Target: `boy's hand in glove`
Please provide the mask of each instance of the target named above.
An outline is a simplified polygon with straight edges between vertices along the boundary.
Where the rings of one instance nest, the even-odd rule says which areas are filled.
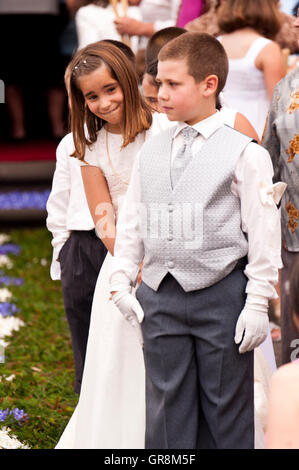
[[[239,353],[244,353],[258,347],[266,338],[269,330],[268,307],[268,299],[261,296],[256,296],[248,294],[246,302],[237,322],[235,332],[235,343],[237,344],[241,343],[239,349]]]

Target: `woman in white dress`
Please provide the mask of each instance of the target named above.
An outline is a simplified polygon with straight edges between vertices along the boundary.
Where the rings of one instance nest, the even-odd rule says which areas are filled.
[[[280,24],[278,4],[277,0],[225,0],[217,11],[219,26],[223,34],[218,37],[227,53],[229,60],[229,71],[227,81],[223,93],[225,103],[246,116],[255,129],[261,141],[274,88],[284,74],[283,60],[281,50],[277,43],[271,40],[280,29]]]

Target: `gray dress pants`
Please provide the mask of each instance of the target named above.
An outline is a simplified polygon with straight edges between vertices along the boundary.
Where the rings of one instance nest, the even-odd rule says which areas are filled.
[[[241,355],[234,341],[235,327],[238,317],[244,306],[247,280],[244,274],[245,261],[241,260],[233,272],[211,287],[186,293],[169,273],[163,280],[157,292],[153,290],[143,282],[137,291],[136,295],[144,310],[145,316],[142,326],[144,341],[144,353],[146,373],[146,432],[145,447],[152,449],[247,449],[254,448],[253,351]]]

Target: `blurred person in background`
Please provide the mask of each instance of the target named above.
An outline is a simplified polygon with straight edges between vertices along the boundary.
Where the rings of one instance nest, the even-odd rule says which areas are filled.
[[[224,0],[204,0],[204,8],[202,14],[197,18],[187,23],[184,27],[190,32],[205,32],[217,36],[222,33],[218,25],[217,12],[219,7]],[[290,54],[296,54],[299,50],[296,31],[293,25],[294,18],[293,17],[294,14],[291,10],[287,12],[279,10],[280,21],[281,25],[280,29],[274,39],[278,43],[282,49],[288,49]]]
[[[281,25],[277,0],[230,0],[225,0],[218,9],[217,13],[219,26],[223,34],[218,37],[227,53],[229,60],[229,69],[228,78],[223,92],[224,100],[227,104],[245,115],[249,120],[257,132],[260,140],[262,137],[268,111],[274,88],[284,75],[284,67],[281,49],[277,43],[272,40],[280,29]]]
[[[299,182],[298,178],[299,170],[298,124],[299,116],[299,107],[298,103],[299,91],[299,71],[297,66],[279,82],[275,88],[268,116],[263,145],[270,154],[274,169],[274,181],[282,181],[288,185],[282,198],[281,205],[282,249],[282,257],[283,267],[281,271],[280,298],[280,318],[282,349],[282,364],[290,362],[295,349],[299,346],[298,333],[291,320],[292,312],[290,289],[290,277],[293,266],[299,259]],[[299,20],[298,15],[294,22],[299,39]]]
[[[139,46],[139,36],[132,36],[122,35],[118,33],[116,26],[114,22],[119,16],[124,18],[127,16],[137,21],[141,21],[141,13],[138,6],[131,6],[131,1],[126,5],[122,2],[111,2],[108,0],[94,0],[85,2],[85,5],[79,8],[75,16],[75,21],[78,37],[78,44],[79,50],[89,44],[100,40],[111,39],[125,42],[136,53]]]
[[[0,70],[0,76],[6,87],[6,101],[8,114],[10,118],[10,136],[15,141],[23,141],[28,135],[26,117],[27,111],[25,107],[24,92],[30,88],[30,103],[35,102],[38,87],[43,86],[46,90],[48,115],[51,127],[52,137],[59,138],[64,135],[64,116],[65,94],[63,87],[63,73],[59,58],[59,34],[61,29],[60,5],[59,0],[13,0],[0,0],[0,39],[2,46],[2,52]]]

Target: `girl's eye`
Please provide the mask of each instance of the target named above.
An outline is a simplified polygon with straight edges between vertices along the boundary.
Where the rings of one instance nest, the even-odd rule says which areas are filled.
[[[107,90],[107,91],[111,93],[115,91],[116,89],[116,87],[112,87]]]
[[[88,97],[88,100],[94,101],[93,100],[97,99],[97,95],[92,95]]]

